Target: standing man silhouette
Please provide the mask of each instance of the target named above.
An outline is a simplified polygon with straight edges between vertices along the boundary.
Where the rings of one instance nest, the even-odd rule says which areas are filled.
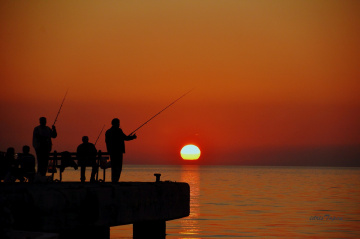
[[[42,117],[38,120],[40,121],[40,125],[34,128],[33,135],[33,147],[35,148],[37,160],[37,170],[39,175],[45,176],[47,171],[49,158],[49,154],[51,150],[52,146],[52,143],[51,138],[56,138],[57,134],[55,126],[53,124],[52,128],[46,126],[46,117]]]
[[[134,134],[135,135],[128,135],[130,136],[125,135],[120,127],[120,121],[118,118],[114,118],[111,123],[112,127],[106,131],[105,135],[105,139],[107,150],[110,155],[111,164],[112,178],[112,182],[117,182],[119,181],[122,169],[123,159],[123,155],[125,152],[125,141],[136,139],[138,137]]]

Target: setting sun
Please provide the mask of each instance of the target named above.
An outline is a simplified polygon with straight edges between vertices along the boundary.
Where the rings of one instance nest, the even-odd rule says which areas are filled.
[[[181,156],[184,160],[197,160],[200,156],[200,150],[197,146],[193,145],[187,145],[183,147],[180,152]]]

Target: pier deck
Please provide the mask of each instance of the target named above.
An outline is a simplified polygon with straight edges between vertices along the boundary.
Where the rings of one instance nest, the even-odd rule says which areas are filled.
[[[3,214],[1,219],[8,220],[12,216],[11,228],[15,230],[57,233],[63,238],[109,238],[109,230],[111,226],[133,224],[134,238],[165,238],[166,221],[188,216],[190,212],[190,189],[188,183],[166,182],[131,182],[109,183],[90,183],[64,182],[62,183],[0,183],[0,190],[1,210],[9,211],[9,214]]]

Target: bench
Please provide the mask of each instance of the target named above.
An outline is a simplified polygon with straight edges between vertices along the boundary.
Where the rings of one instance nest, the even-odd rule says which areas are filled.
[[[78,163],[78,160],[76,156],[77,154],[73,152],[63,151],[65,152],[59,152],[55,151],[52,153],[50,153],[49,158],[49,163],[48,170],[51,174],[51,179],[54,181],[62,181],[62,174],[67,167],[72,167],[76,169],[79,167],[77,161]],[[99,169],[97,174],[96,175],[96,181],[105,182],[106,169],[110,167],[110,162],[108,162],[109,157],[109,153],[98,150],[97,155],[96,162],[98,167],[103,170],[103,179],[98,179]],[[54,176],[57,172],[59,169],[59,180],[54,180]]]

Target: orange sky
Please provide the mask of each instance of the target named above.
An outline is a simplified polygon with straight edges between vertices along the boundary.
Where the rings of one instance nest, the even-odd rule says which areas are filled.
[[[108,129],[112,118],[119,117],[124,133],[129,133],[182,94],[195,87],[192,92],[138,131],[138,140],[127,143],[126,163],[159,163],[168,164],[181,163],[179,151],[184,144],[191,143],[198,145],[202,151],[201,163],[241,163],[239,152],[277,148],[302,147],[322,147],[350,145],[360,145],[360,66],[360,3],[356,1],[229,1],[0,1],[0,74],[1,84],[0,105],[1,115],[0,136],[0,151],[13,145],[18,152],[25,143],[31,145],[32,131],[41,116],[46,116],[51,125],[67,88],[69,92],[57,124],[59,137],[53,141],[54,149],[74,151],[85,134],[94,142],[104,124]],[[105,149],[103,134],[97,145],[98,149]]]

